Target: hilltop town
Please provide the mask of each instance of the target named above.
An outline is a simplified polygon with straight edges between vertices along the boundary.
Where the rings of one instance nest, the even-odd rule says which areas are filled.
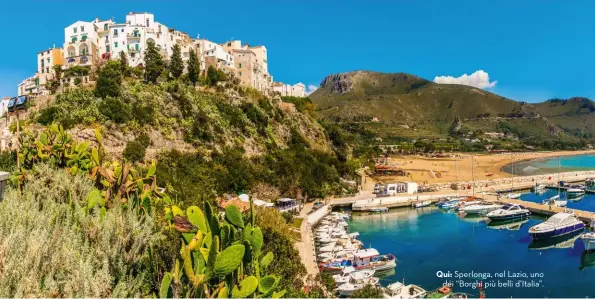
[[[147,43],[153,42],[159,50],[164,60],[168,61],[172,55],[174,45],[180,45],[183,61],[187,63],[191,51],[195,52],[200,60],[201,73],[205,74],[207,69],[212,66],[232,77],[237,78],[241,85],[252,87],[266,95],[278,94],[282,96],[304,97],[305,93],[305,86],[302,82],[292,85],[274,81],[268,69],[267,49],[264,45],[254,46],[243,43],[239,40],[233,40],[222,43],[217,43],[204,38],[193,38],[188,34],[167,26],[155,20],[154,14],[143,12],[130,12],[125,18],[124,22],[118,23],[114,19],[102,20],[96,18],[91,21],[77,21],[64,28],[64,41],[61,48],[55,46],[37,53],[37,70],[34,75],[23,80],[18,86],[17,94],[38,96],[51,94],[49,86],[53,84],[75,84],[75,78],[60,78],[60,82],[56,82],[56,65],[63,71],[78,67],[93,68],[110,60],[120,59],[121,52],[126,56],[129,66],[137,68],[143,68]],[[78,84],[92,84],[94,78],[87,75],[79,79]],[[3,103],[4,109],[7,103]]]

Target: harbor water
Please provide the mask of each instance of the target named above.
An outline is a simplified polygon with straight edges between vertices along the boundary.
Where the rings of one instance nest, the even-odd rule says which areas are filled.
[[[349,231],[360,233],[359,239],[368,247],[376,248],[380,253],[393,253],[397,258],[397,267],[394,274],[382,278],[380,283],[384,286],[396,281],[419,285],[427,290],[435,289],[447,283],[451,284],[454,290],[478,296],[477,283],[482,281],[487,297],[578,297],[595,296],[595,253],[584,253],[582,242],[576,235],[539,243],[533,242],[528,233],[530,227],[544,220],[545,218],[532,217],[521,222],[495,225],[482,217],[465,218],[454,212],[446,212],[432,206],[419,209],[402,208],[379,214],[354,214],[349,224]],[[543,194],[543,199],[550,194]],[[523,197],[529,199],[528,195]]]
[[[556,157],[516,162],[514,164],[514,175],[525,176],[529,175],[550,174],[560,172],[591,170],[595,170],[595,155],[591,154],[586,155],[580,155]],[[512,163],[503,167],[502,170],[508,173],[513,173]]]
[[[586,211],[595,212],[595,194],[586,194],[582,196],[577,198],[567,200],[567,208],[576,209]],[[558,194],[558,191],[555,189],[547,189],[544,193],[538,194],[531,192],[522,193],[520,199],[526,201],[541,203],[546,199],[550,198]],[[560,194],[561,199],[566,200],[566,196],[563,190]]]

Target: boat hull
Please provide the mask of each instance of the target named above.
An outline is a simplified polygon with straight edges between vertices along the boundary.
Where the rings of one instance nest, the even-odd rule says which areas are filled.
[[[582,238],[582,241],[584,246],[584,250],[587,251],[595,251],[595,239],[589,238]]]
[[[584,223],[580,222],[575,224],[571,226],[567,226],[546,231],[538,232],[530,232],[531,237],[535,239],[539,239],[555,237],[562,236],[574,233],[579,231],[584,230],[585,226]]]
[[[524,213],[519,213],[502,215],[498,215],[488,216],[489,219],[493,221],[507,221],[523,219],[527,218],[530,214],[530,212],[522,212]]]

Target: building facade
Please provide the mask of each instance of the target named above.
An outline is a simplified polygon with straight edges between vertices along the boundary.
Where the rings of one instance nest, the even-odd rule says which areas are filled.
[[[40,93],[46,94],[47,92],[45,86],[48,81],[56,79],[56,74],[54,66],[59,65],[61,66],[64,65],[64,61],[63,52],[61,48],[56,48],[54,47],[49,49],[42,51],[37,54],[37,58],[38,66],[36,75],[39,79],[39,85]]]
[[[240,80],[241,84],[250,86],[266,94],[272,91],[272,77],[268,72],[268,64],[266,47],[262,46],[258,46],[252,47],[248,45],[242,45],[241,40],[233,40],[222,44],[223,49],[228,53],[233,55],[233,56],[236,61],[236,66],[237,76]]]
[[[39,79],[37,76],[33,76],[24,80],[18,85],[17,94],[18,96],[31,94],[35,95],[39,94],[40,90],[39,89]]]
[[[285,84],[281,82],[275,82],[272,86],[273,91],[280,94],[282,96],[284,96],[305,97],[305,86],[304,84],[300,82],[294,85],[286,84]]]
[[[64,33],[65,38],[63,46],[65,63],[65,68],[76,65],[85,66],[90,66],[98,62],[99,58],[99,48],[97,42],[97,29],[93,22],[78,21],[65,28]]]

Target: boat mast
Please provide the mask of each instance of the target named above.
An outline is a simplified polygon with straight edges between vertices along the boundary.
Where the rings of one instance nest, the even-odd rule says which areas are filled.
[[[471,157],[472,167],[472,195],[474,199],[475,197],[475,190],[474,173],[474,157],[472,153]]]
[[[455,165],[456,179],[456,183],[457,189],[456,187],[457,193],[457,198],[459,198],[459,188],[458,165],[458,154],[455,154]]]
[[[514,163],[513,154],[511,153],[512,169],[511,187],[511,193],[515,192],[514,191]]]
[[[560,156],[558,156],[559,171],[558,172],[558,199],[561,199],[559,198],[560,196],[560,190],[562,186],[560,185],[561,183],[560,179],[561,165],[560,160]]]

